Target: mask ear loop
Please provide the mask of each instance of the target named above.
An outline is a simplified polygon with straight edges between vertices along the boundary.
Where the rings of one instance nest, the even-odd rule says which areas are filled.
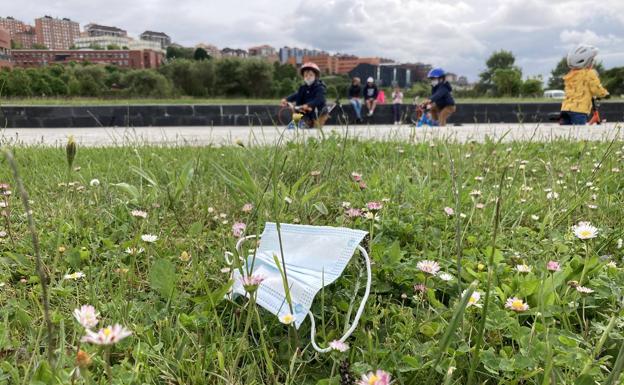
[[[240,256],[242,252],[241,249],[242,243],[247,240],[251,239],[256,238],[256,235],[250,235],[241,238],[238,240],[235,247],[237,251],[239,256]],[[224,254],[224,258],[227,265],[231,266],[233,263],[233,259],[234,255],[232,252],[226,251]]]
[[[370,293],[372,279],[371,270],[371,265],[368,253],[366,251],[362,246],[358,245],[357,248],[363,256],[366,262],[367,276],[367,280],[365,292],[360,305],[352,323],[350,327],[344,335],[340,338],[339,342],[345,342],[357,328],[359,320],[363,312]],[[321,348],[316,344],[315,337],[315,322],[313,314],[309,310],[308,314],[311,321],[311,342],[313,347],[317,352],[324,353],[330,352],[332,349],[331,347]]]

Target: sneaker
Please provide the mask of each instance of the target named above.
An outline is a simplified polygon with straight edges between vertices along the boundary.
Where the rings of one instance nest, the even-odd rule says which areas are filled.
[[[288,124],[287,129],[291,130],[294,129],[296,128],[294,127],[296,127],[294,122],[292,121]]]

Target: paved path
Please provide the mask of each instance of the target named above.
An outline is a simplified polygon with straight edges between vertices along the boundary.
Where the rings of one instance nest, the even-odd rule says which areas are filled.
[[[279,139],[288,140],[304,137],[320,136],[320,132],[316,130],[285,131],[274,127],[138,127],[134,128],[42,128],[6,129],[0,130],[0,140],[4,143],[17,143],[25,145],[39,145],[52,146],[65,145],[68,135],[73,135],[80,146],[133,145],[147,144],[158,145],[226,145],[241,141],[246,144],[275,144]],[[460,126],[451,126],[440,128],[384,125],[368,126],[328,126],[323,129],[326,136],[332,131],[342,136],[346,134],[363,139],[415,141],[444,140],[462,142],[473,141],[482,142],[487,139],[508,141],[549,141],[555,139],[590,140],[610,140],[617,136],[619,140],[624,140],[623,123],[608,123],[598,126],[588,126],[576,127],[551,124],[471,124]]]

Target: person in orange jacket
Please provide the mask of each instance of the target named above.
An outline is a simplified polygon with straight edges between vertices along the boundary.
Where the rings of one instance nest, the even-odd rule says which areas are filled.
[[[595,56],[598,54],[598,49],[592,46],[581,44],[568,53],[567,61],[570,71],[563,77],[565,86],[565,98],[561,107],[561,124],[566,125],[585,125],[592,108],[592,102],[593,98],[605,98],[609,96],[608,92],[602,85],[599,79],[597,72],[592,68]]]

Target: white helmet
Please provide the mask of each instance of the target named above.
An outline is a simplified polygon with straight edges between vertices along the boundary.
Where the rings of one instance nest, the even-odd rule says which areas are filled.
[[[577,69],[585,68],[589,66],[592,62],[594,58],[598,53],[598,49],[596,47],[584,44],[580,44],[568,53],[567,59],[567,63],[570,68]]]
[[[368,77],[367,82],[368,83],[374,83],[374,81],[373,77]]]

